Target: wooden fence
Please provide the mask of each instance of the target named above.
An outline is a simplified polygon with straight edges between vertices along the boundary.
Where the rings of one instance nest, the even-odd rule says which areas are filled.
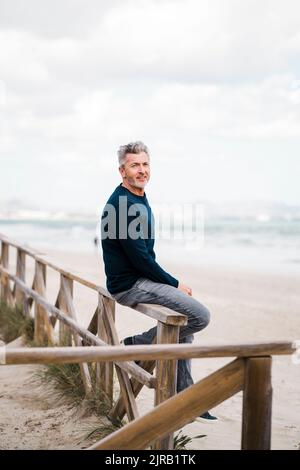
[[[88,362],[95,362],[97,373],[96,386],[107,394],[112,404],[110,418],[122,418],[127,414],[128,424],[92,446],[91,449],[145,449],[173,449],[173,432],[208,410],[237,393],[243,391],[242,449],[269,449],[271,445],[271,405],[272,401],[271,370],[272,355],[291,354],[296,350],[291,342],[255,343],[243,345],[201,346],[178,344],[179,328],[186,323],[186,317],[164,307],[154,305],[138,304],[134,309],[157,320],[157,344],[149,346],[120,346],[115,324],[115,302],[105,289],[54,264],[36,251],[23,246],[0,234],[1,246],[1,300],[12,306],[19,305],[26,316],[34,316],[34,337],[37,344],[47,343],[47,347],[10,349],[0,348],[0,364],[10,364],[72,362],[79,363],[84,386],[87,395],[94,392],[88,366]],[[194,358],[198,357],[237,357],[234,361],[180,393],[175,395],[177,358]],[[79,325],[73,299],[73,285],[75,281],[97,292],[98,301],[87,329]],[[136,398],[144,385],[154,389],[154,409],[145,415],[139,417]],[[60,285],[55,304],[47,302],[46,283],[46,269],[53,269],[60,274]],[[26,286],[26,255],[34,259],[35,271],[32,287]],[[121,388],[119,398],[113,404],[113,367]],[[16,274],[9,271],[9,247],[16,249]],[[54,329],[58,320],[58,336]],[[156,375],[152,375],[155,367]],[[140,361],[137,366],[135,359]]]

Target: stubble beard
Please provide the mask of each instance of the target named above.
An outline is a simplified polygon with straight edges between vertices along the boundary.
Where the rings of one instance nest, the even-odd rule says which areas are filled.
[[[144,189],[147,184],[149,180],[149,177],[145,177],[147,178],[143,181],[139,181],[135,179],[130,177],[126,177],[128,183],[132,186],[139,189]]]

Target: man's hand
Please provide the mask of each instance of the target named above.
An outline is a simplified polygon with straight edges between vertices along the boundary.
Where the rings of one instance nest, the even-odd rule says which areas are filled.
[[[187,286],[182,283],[179,283],[178,288],[180,290],[186,294],[190,296],[192,296],[192,290],[191,288]]]

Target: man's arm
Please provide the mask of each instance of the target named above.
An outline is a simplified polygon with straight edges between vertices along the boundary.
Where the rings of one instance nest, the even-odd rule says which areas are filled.
[[[167,284],[173,286],[177,288],[179,284],[179,281],[162,269],[159,265],[148,252],[146,244],[144,239],[140,238],[134,240],[129,237],[126,239],[118,239],[124,251],[135,268],[142,276],[147,278],[155,282]]]
[[[180,282],[179,281],[178,289],[185,293],[186,294],[190,296],[192,296],[192,289],[184,284]]]

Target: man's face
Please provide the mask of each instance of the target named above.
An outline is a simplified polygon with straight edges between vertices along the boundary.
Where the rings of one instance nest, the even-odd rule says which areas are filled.
[[[125,177],[126,181],[132,186],[141,189],[145,187],[150,178],[150,169],[149,156],[144,152],[137,154],[127,153],[124,165],[119,170],[123,178]]]

